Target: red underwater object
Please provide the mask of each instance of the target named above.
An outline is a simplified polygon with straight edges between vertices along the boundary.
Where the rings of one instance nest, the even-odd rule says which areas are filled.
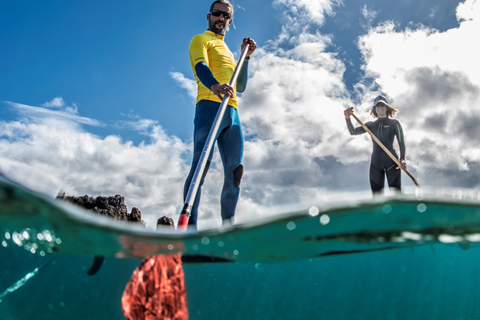
[[[122,298],[122,307],[125,317],[130,320],[138,320],[142,319],[155,320],[159,319],[168,320],[184,320],[188,319],[188,310],[183,268],[182,267],[180,254],[171,254],[169,255],[159,255],[144,259],[134,272],[124,291]]]

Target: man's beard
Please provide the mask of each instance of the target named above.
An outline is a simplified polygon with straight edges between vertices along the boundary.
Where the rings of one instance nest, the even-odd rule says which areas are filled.
[[[223,26],[220,28],[215,27],[216,23],[220,23],[218,21],[214,23],[213,21],[212,23],[212,19],[210,19],[209,24],[209,29],[215,33],[216,34],[224,35],[224,34],[226,30],[225,25],[226,25],[226,21],[222,22]]]

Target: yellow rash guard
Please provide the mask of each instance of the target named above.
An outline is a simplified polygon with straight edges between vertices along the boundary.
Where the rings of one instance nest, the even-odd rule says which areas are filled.
[[[198,63],[205,62],[208,66],[216,80],[220,83],[229,83],[234,72],[236,65],[233,55],[227,46],[224,41],[224,36],[215,34],[214,32],[207,30],[206,32],[197,35],[192,38],[189,49],[189,54],[191,65],[197,84],[197,103],[202,100],[207,100],[221,102],[221,99],[212,92],[209,88],[205,87],[196,74],[195,67]],[[234,95],[229,100],[228,104],[236,108],[237,108],[236,89],[234,84]]]

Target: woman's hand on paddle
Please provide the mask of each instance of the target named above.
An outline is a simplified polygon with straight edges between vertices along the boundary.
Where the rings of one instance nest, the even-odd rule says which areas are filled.
[[[241,51],[243,51],[244,47],[247,43],[249,44],[249,48],[247,52],[246,57],[249,57],[254,52],[257,47],[255,41],[251,38],[244,38],[241,47]]]
[[[234,92],[233,87],[232,87],[228,84],[225,83],[223,84],[216,83],[211,86],[211,91],[221,99],[223,99],[223,96],[221,95],[225,95],[229,97],[232,97]]]
[[[401,166],[402,167],[398,166],[395,168],[398,169],[406,170],[407,167],[406,162],[405,160],[401,160],[400,162]]]
[[[345,118],[348,119],[354,112],[354,108],[352,107],[350,107],[345,110],[344,111]]]

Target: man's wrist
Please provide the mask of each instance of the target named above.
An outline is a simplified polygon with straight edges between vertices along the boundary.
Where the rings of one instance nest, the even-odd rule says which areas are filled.
[[[250,60],[250,56],[246,56],[244,60],[246,61]]]

